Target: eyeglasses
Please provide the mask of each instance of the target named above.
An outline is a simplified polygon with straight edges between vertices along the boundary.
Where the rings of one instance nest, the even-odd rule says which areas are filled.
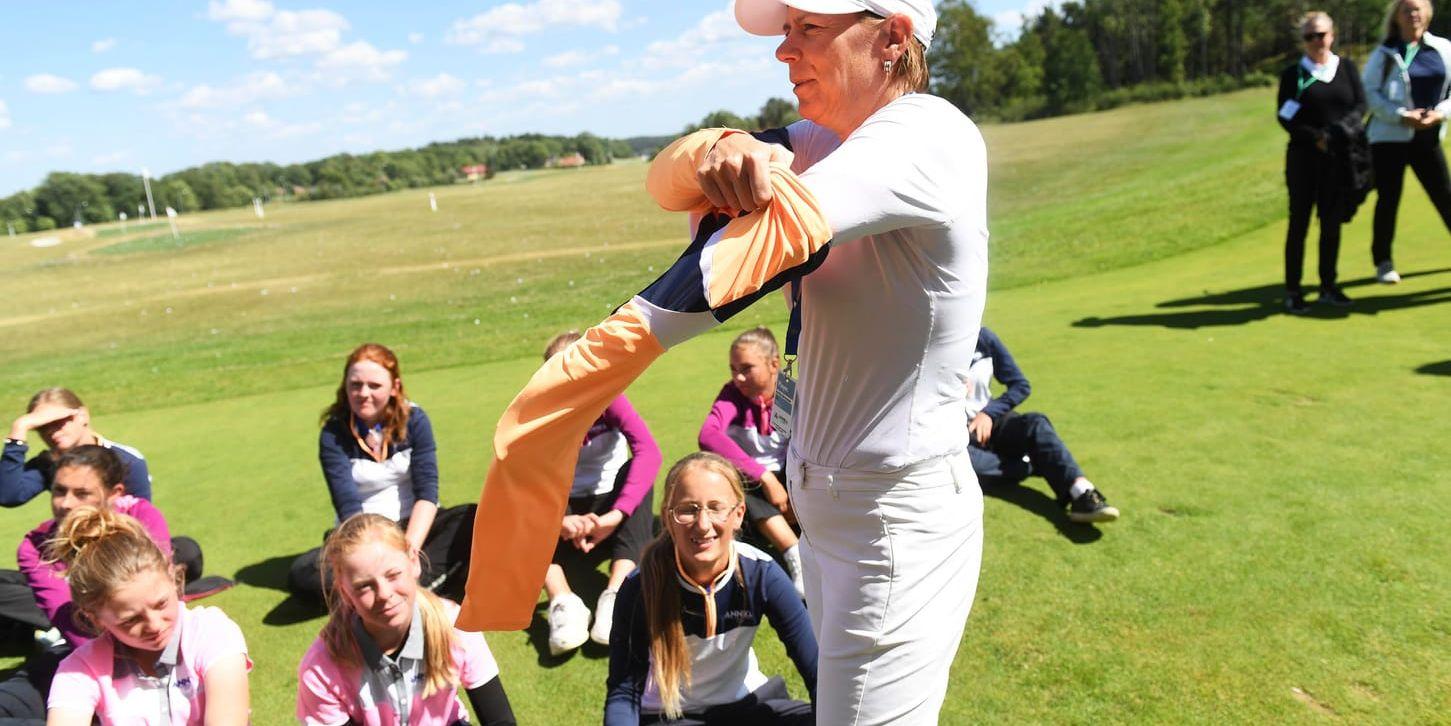
[[[711,521],[718,524],[723,523],[739,504],[734,503],[712,502],[704,507],[698,504],[686,504],[670,508],[670,513],[674,522],[683,525],[691,525],[696,523],[703,510]]]
[[[1331,34],[1328,30],[1321,32],[1307,32],[1302,35],[1304,42],[1310,42],[1320,40]]]

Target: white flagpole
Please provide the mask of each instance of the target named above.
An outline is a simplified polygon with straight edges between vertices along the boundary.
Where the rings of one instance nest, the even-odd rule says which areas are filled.
[[[150,211],[150,219],[155,220],[156,216],[155,207],[151,189],[148,169],[143,167],[142,171],[143,181],[147,199],[147,205]]]

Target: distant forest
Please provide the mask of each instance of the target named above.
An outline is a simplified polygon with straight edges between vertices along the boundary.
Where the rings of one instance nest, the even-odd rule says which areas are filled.
[[[1361,61],[1370,47],[1384,40],[1387,0],[1327,0],[1318,3],[1299,0],[1080,0],[1051,7],[1025,22],[1015,38],[999,38],[991,20],[964,0],[945,0],[938,5],[939,23],[929,56],[933,92],[949,100],[979,120],[1016,120],[1103,109],[1128,103],[1216,93],[1240,87],[1271,83],[1282,67],[1303,52],[1297,22],[1308,9],[1328,12],[1336,23],[1337,51]],[[1431,31],[1443,35],[1451,28],[1451,14],[1434,15]]]
[[[939,23],[929,57],[932,90],[978,120],[1018,120],[1104,109],[1128,103],[1202,95],[1270,83],[1280,68],[1301,53],[1296,21],[1308,9],[1325,10],[1335,19],[1339,52],[1359,59],[1384,36],[1386,0],[1334,0],[1313,4],[1296,0],[1081,0],[1063,3],[1026,20],[1016,37],[1006,38],[967,0],[944,0],[938,5]],[[577,153],[588,165],[607,164],[617,158],[652,153],[672,137],[650,136],[611,140],[586,133],[572,137],[539,135],[469,138],[407,150],[337,155],[301,164],[215,162],[166,175],[151,182],[155,204],[184,212],[245,206],[254,198],[294,200],[330,199],[450,183],[466,178],[465,167],[487,165],[487,178],[497,170],[540,168]],[[131,173],[85,174],[55,172],[34,189],[0,199],[0,222],[20,233],[82,223],[110,222],[146,201],[141,178]],[[800,118],[793,102],[773,97],[752,117],[716,110],[681,131],[714,126],[761,128],[781,126]],[[1431,30],[1444,35],[1451,27],[1451,13],[1434,16]]]

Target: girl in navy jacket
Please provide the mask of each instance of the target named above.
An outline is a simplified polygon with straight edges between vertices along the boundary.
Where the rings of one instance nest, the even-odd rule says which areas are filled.
[[[423,552],[429,565],[421,581],[432,590],[447,586],[450,593],[461,587],[467,575],[475,504],[440,509],[436,445],[431,425],[424,410],[407,399],[397,358],[388,347],[370,343],[358,347],[348,357],[335,401],[323,412],[318,456],[339,523],[358,513],[378,514],[399,523],[413,552]],[[320,548],[296,558],[289,573],[289,588],[296,594],[320,600],[324,587],[318,567]]]
[[[607,726],[665,723],[676,724],[813,724],[813,705],[791,699],[780,676],[768,678],[759,670],[751,643],[763,619],[769,619],[814,698],[818,649],[806,610],[785,572],[762,552],[733,540],[745,516],[744,493],[735,467],[718,455],[699,451],[681,460],[668,472],[662,514],[663,533],[647,548],[640,570],[623,583],[615,605],[604,721]]]

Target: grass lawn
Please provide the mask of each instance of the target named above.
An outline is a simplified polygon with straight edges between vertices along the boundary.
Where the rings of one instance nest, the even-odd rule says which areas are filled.
[[[1370,281],[1368,206],[1346,230],[1341,267],[1354,307],[1293,318],[1277,312],[1283,230],[1282,136],[1266,89],[987,129],[991,165],[992,279],[986,322],[1002,335],[1035,386],[1025,409],[1045,411],[1124,519],[1103,529],[1068,524],[1041,481],[988,498],[982,583],[954,668],[942,722],[1309,722],[1336,717],[1378,723],[1435,722],[1451,714],[1451,542],[1440,505],[1451,496],[1451,454],[1442,417],[1451,399],[1451,243],[1417,185],[1404,198],[1396,257],[1406,282],[1385,288]],[[316,460],[317,417],[335,388],[344,354],[361,340],[386,342],[401,354],[410,396],[430,412],[439,440],[445,504],[475,500],[488,463],[493,425],[555,331],[591,324],[663,270],[683,245],[683,220],[654,209],[642,191],[643,164],[508,176],[484,184],[435,189],[440,211],[429,213],[426,190],[335,202],[272,205],[263,221],[247,210],[182,216],[183,246],[160,227],[50,232],[64,241],[47,249],[0,237],[7,258],[0,408],[16,416],[34,389],[67,384],[88,400],[100,432],[145,451],[155,477],[155,497],[176,530],[202,542],[209,571],[238,577],[242,586],[209,600],[242,624],[254,657],[254,721],[285,723],[292,712],[295,664],[322,623],[281,591],[289,558],[313,546],[333,518]],[[742,327],[785,319],[770,301],[670,353],[628,392],[672,460],[686,453],[724,375],[727,341]],[[547,656],[538,619],[532,631],[488,636],[522,723],[597,723],[605,673],[604,649],[591,646],[562,661]],[[41,500],[0,515],[14,539],[49,513]],[[767,671],[792,673],[781,649],[765,630],[757,648]],[[590,603],[604,579],[580,585]]]

